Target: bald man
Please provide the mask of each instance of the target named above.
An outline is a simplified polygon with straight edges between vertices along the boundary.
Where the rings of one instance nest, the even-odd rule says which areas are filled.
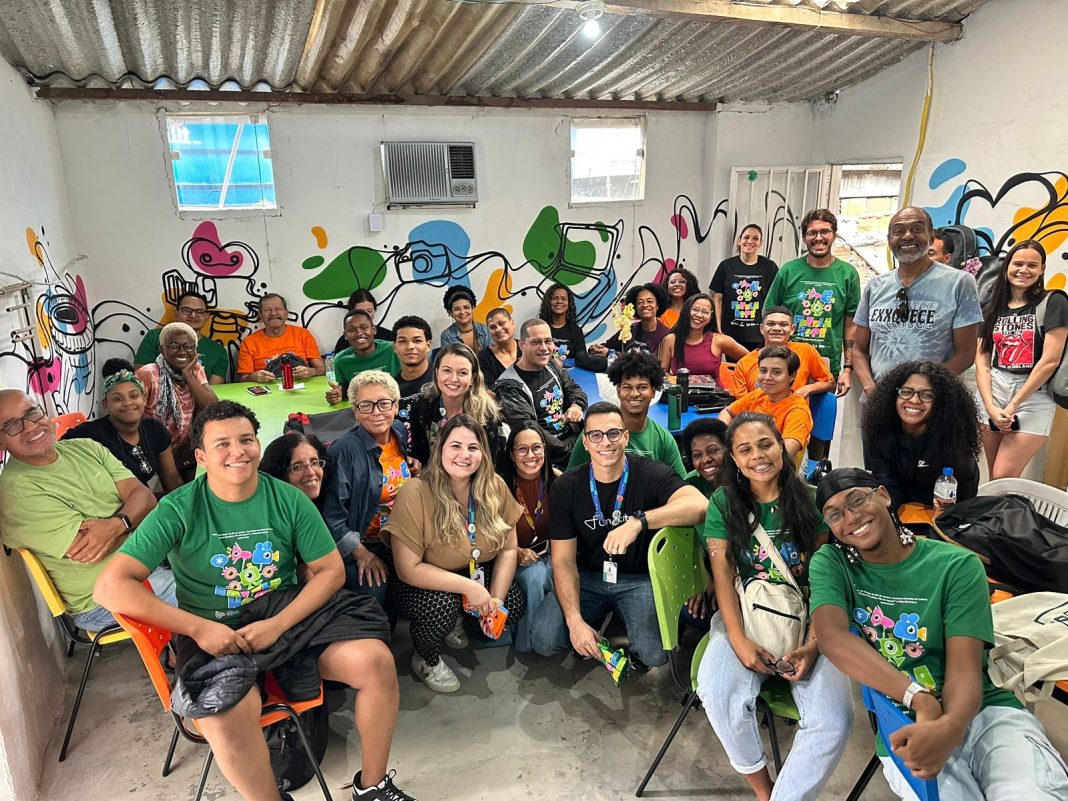
[[[53,421],[35,400],[19,390],[1,390],[0,395],[0,446],[11,456],[0,475],[0,538],[9,548],[28,548],[41,562],[51,578],[77,628],[94,632],[116,624],[112,615],[92,599],[94,581],[116,549],[155,506],[155,496],[104,447],[91,439],[75,439],[56,442]],[[176,606],[173,575],[162,567],[148,576],[156,596]]]
[[[892,367],[910,360],[929,360],[941,364],[955,374],[963,373],[974,362],[979,324],[983,320],[974,278],[968,274],[934,262],[929,255],[933,226],[929,214],[921,208],[911,206],[902,209],[891,218],[888,230],[888,244],[897,262],[897,269],[870,280],[864,288],[854,320],[856,327],[853,356],[854,375],[866,396],[870,395],[876,381]]]

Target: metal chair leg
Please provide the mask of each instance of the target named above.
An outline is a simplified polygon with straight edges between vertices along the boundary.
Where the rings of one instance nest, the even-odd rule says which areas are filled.
[[[213,759],[213,753],[209,745],[208,751],[206,756],[198,785],[194,796],[193,801],[201,801]]]
[[[66,651],[66,658],[70,658],[73,654],[75,649],[76,643],[72,640],[68,640]]]
[[[846,801],[859,801],[860,797],[875,773],[879,768],[881,763],[877,754],[874,754],[847,797]]]
[[[773,759],[776,769],[776,778],[781,771],[782,765],[781,753],[779,746],[774,715],[770,707],[763,699],[758,696],[757,703],[763,714],[768,730]]]
[[[686,700],[682,710],[675,723],[635,793],[636,797],[641,797],[645,788],[661,761],[691,709],[699,702],[699,696],[692,691]]]
[[[286,711],[290,719],[294,722],[299,739],[307,757],[312,764],[315,775],[319,783],[326,801],[332,801],[332,797],[328,786],[323,775],[318,761],[315,756],[297,713],[291,708],[287,708]]]
[[[177,724],[174,729],[163,767],[162,774],[163,777],[168,776],[172,768],[172,762],[180,732]]]
[[[63,762],[66,758],[69,744],[88,678],[95,656],[100,652],[101,647],[94,644],[89,647],[89,651],[75,700],[59,755],[59,761]]]

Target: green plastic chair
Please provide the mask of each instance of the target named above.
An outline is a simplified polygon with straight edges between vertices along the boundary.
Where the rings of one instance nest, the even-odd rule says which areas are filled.
[[[668,652],[672,678],[684,693],[681,712],[635,793],[640,797],[692,708],[700,704],[697,688],[697,676],[701,661],[709,642],[708,633],[701,638],[691,659],[688,683],[681,674],[678,659],[679,633],[679,619],[684,602],[707,587],[702,544],[693,527],[666,527],[655,534],[648,549],[648,564],[663,647]],[[773,759],[778,773],[782,764],[774,717],[797,721],[800,717],[786,681],[776,677],[766,680],[757,699],[757,706],[769,731]]]

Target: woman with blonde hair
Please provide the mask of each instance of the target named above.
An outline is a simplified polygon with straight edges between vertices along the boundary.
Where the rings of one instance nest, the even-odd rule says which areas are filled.
[[[411,436],[410,455],[423,465],[428,461],[442,429],[450,419],[462,413],[470,416],[484,428],[489,441],[490,454],[504,454],[509,430],[497,401],[488,393],[476,354],[466,344],[454,343],[440,349],[432,365],[433,381],[425,385],[407,409],[402,409],[398,417],[409,424]]]
[[[451,418],[440,432],[429,464],[420,475],[402,486],[382,532],[390,538],[397,575],[398,614],[409,619],[414,651],[411,663],[414,672],[433,691],[447,693],[459,689],[459,680],[438,654],[464,608],[478,615],[483,631],[490,635],[504,606],[509,628],[525,615],[525,597],[515,580],[517,549],[516,524],[524,511],[502,479],[494,472],[486,433],[474,418],[462,412]]]

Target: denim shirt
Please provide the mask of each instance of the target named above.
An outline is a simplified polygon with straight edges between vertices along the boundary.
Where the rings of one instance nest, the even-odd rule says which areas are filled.
[[[332,443],[328,450],[332,473],[323,510],[323,516],[342,556],[347,558],[361,542],[361,534],[370,523],[378,507],[382,486],[380,457],[383,449],[362,426],[356,425]],[[395,421],[391,428],[391,434],[396,437],[401,452],[407,457],[408,432],[402,423]]]
[[[440,337],[440,346],[442,347],[455,343],[464,343],[459,328],[455,322],[443,331]],[[474,327],[475,334],[480,350],[489,346],[492,341],[487,326],[481,323],[475,322]]]

